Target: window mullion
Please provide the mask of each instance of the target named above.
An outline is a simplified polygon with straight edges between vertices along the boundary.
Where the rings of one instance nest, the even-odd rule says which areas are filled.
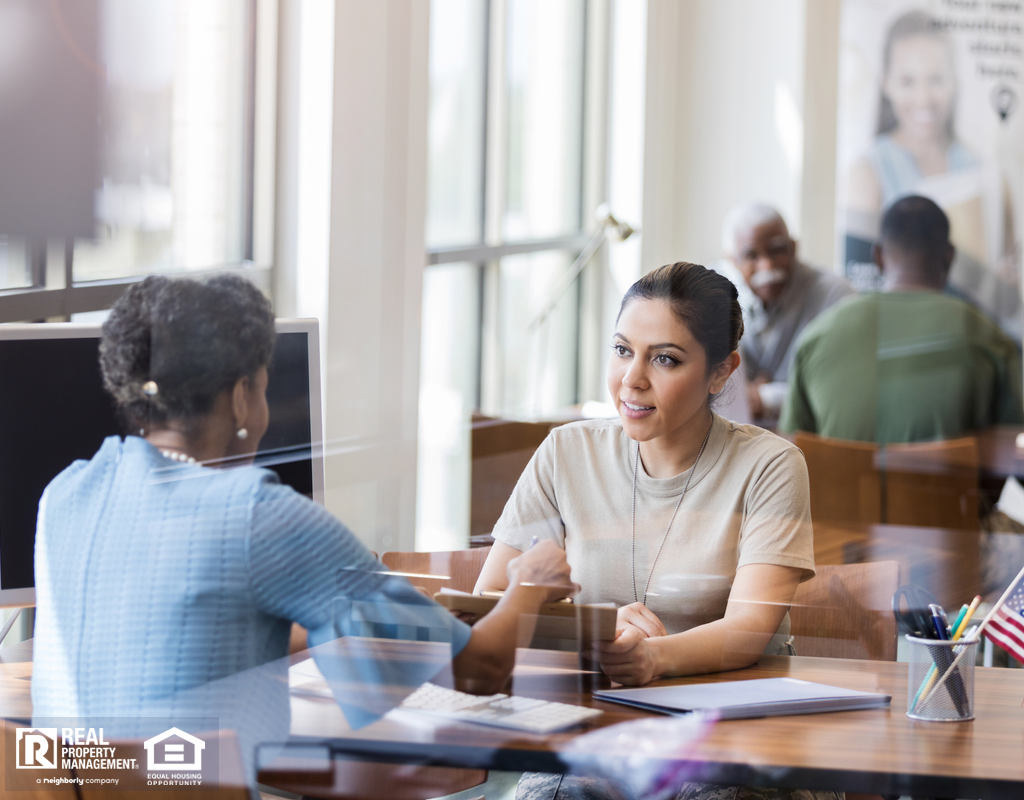
[[[584,121],[581,133],[582,173],[581,228],[585,230],[594,228],[593,216],[596,209],[608,197],[608,136],[611,3],[607,0],[588,0],[586,10],[584,80]],[[603,360],[601,347],[602,327],[604,274],[607,268],[607,247],[601,247],[579,278],[578,295],[576,402],[603,396]]]
[[[490,0],[488,18],[487,94],[484,217],[484,240],[486,245],[499,246],[503,243],[502,228],[507,192],[507,89],[506,82],[507,0]],[[500,260],[486,261],[481,271],[482,284],[480,318],[481,330],[479,404],[486,411],[500,409],[503,391],[504,350],[502,346],[500,308]]]

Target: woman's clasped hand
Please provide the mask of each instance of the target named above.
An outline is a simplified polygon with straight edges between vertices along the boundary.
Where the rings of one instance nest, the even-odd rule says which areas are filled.
[[[636,602],[618,609],[615,640],[608,642],[596,642],[590,657],[600,663],[602,671],[613,680],[624,685],[639,686],[661,677],[666,671],[656,638],[668,635],[665,627],[655,614],[642,603]]]

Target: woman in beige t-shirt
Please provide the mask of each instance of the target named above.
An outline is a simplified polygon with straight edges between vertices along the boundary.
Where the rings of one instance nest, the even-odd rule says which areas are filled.
[[[800,451],[781,438],[755,427],[730,422],[712,413],[711,402],[741,362],[737,349],[744,326],[735,288],[727,279],[699,265],[679,263],[657,269],[634,284],[623,299],[612,344],[608,386],[621,419],[575,423],[553,430],[523,474],[494,531],[495,543],[475,587],[479,590],[504,590],[508,563],[538,538],[551,539],[565,549],[582,602],[614,602],[619,608],[617,638],[594,653],[606,675],[625,685],[642,685],[660,677],[731,670],[751,665],[765,652],[778,652],[788,631],[788,606],[799,582],[814,575],[807,472]]]

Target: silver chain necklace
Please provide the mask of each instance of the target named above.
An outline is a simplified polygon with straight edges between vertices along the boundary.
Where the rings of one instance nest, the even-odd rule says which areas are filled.
[[[712,423],[709,427],[702,444],[669,522],[653,562],[644,588],[643,601],[645,606],[651,580],[658,560],[666,542],[673,523],[708,442],[714,422],[712,417]],[[638,601],[638,596],[636,584],[635,559],[636,486],[640,453],[640,445],[638,441],[634,465],[632,495],[631,561],[631,570],[634,594],[634,601]]]

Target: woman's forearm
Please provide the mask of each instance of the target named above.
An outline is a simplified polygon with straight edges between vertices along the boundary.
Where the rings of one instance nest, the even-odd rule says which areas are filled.
[[[521,555],[520,551],[500,541],[495,541],[491,548],[474,588],[475,594],[484,591],[504,591],[508,586],[509,582],[507,574],[508,566],[510,562]]]
[[[530,642],[537,616],[543,603],[574,594],[580,588],[571,581],[570,569],[563,550],[549,541],[540,543],[521,554],[512,548],[505,546],[516,557],[502,560],[507,589],[493,610],[475,624],[469,642],[453,663],[455,677],[463,690],[479,693],[492,693],[500,690],[514,667],[516,647],[520,641]]]
[[[500,692],[514,666],[516,648],[522,637],[528,642],[532,636],[533,624],[546,597],[543,589],[513,584],[494,608],[474,625],[470,640],[454,661],[453,670],[459,690],[485,694]]]
[[[647,644],[655,654],[657,677],[664,677],[711,673],[739,669],[752,665],[759,659],[773,634],[764,632],[763,624],[758,625],[758,621],[739,616],[719,620],[676,634],[648,639]]]
[[[741,567],[737,572],[724,618],[676,634],[647,640],[653,649],[662,675],[671,676],[706,673],[744,668],[756,662],[783,621],[796,590],[802,573],[799,568],[767,564],[752,564]]]

